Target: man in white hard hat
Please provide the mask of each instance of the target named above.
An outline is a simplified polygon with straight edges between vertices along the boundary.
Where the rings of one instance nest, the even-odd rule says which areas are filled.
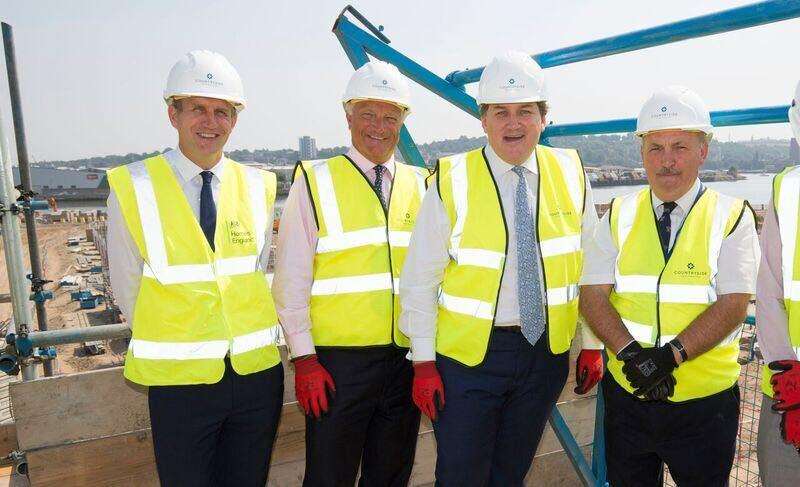
[[[298,163],[280,224],[273,291],[295,367],[295,391],[299,403],[307,415],[305,486],[354,485],[360,468],[360,486],[405,486],[410,478],[419,426],[419,413],[411,401],[412,368],[406,356],[409,339],[398,330],[399,303],[397,298],[398,282],[409,239],[424,192],[427,170],[400,163],[393,158],[399,134],[410,107],[409,84],[393,65],[373,60],[354,71],[342,100],[352,144],[347,153],[326,159]]]
[[[800,297],[794,292],[800,267],[797,250],[798,246],[797,232],[800,215],[800,166],[790,166],[774,178],[773,193],[761,232],[762,257],[757,280],[756,313],[758,343],[765,362],[762,378],[763,397],[759,421],[758,440],[758,454],[759,474],[765,487],[794,485],[800,477],[800,368]],[[800,140],[800,83],[798,83],[788,115],[795,140]]]
[[[478,98],[482,125],[489,141],[485,147],[440,159],[435,179],[421,208],[401,280],[402,329],[410,338],[415,373],[414,402],[432,420],[437,443],[436,482],[446,486],[523,485],[546,422],[567,379],[569,351],[578,319],[578,290],[583,246],[598,221],[590,188],[577,151],[540,146],[539,139],[545,127],[547,108],[544,75],[538,64],[523,52],[510,51],[493,59],[481,74]]]
[[[265,273],[269,255],[276,184],[275,174],[241,165],[225,157],[222,151],[246,103],[239,74],[224,56],[210,51],[192,51],[183,56],[171,69],[164,94],[169,120],[178,133],[177,149],[109,171],[108,229],[110,276],[116,299],[131,326],[132,336],[126,357],[124,375],[130,381],[149,387],[148,398],[157,471],[163,486],[264,486],[282,404],[283,371],[277,347],[278,320]]]
[[[642,106],[635,133],[641,138],[641,153],[649,187],[615,199],[598,227],[595,240],[587,249],[581,287],[581,313],[607,347],[609,373],[604,379],[606,462],[611,486],[661,486],[665,462],[677,485],[727,486],[735,449],[739,410],[739,337],[749,301],[754,291],[759,250],[753,213],[747,202],[727,196],[704,186],[698,178],[699,169],[707,158],[712,131],[709,112],[698,95],[685,87],[671,86],[657,92]]]

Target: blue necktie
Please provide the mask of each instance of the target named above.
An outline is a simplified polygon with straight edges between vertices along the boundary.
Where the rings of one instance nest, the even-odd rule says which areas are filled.
[[[515,197],[515,226],[517,246],[517,286],[520,311],[520,318],[522,333],[531,344],[535,345],[544,332],[545,324],[543,309],[543,302],[540,284],[540,266],[539,251],[535,238],[535,225],[529,202],[525,177],[525,168],[521,166],[515,166],[512,170],[519,177]]]
[[[203,181],[200,197],[200,215],[199,222],[201,227],[212,250],[215,250],[214,240],[216,223],[216,210],[211,185],[213,174],[211,171],[202,171],[200,174]]]
[[[386,168],[381,164],[375,166],[374,170],[376,174],[374,185],[375,190],[377,194],[384,209],[386,209],[386,203],[382,188],[382,177],[383,172]]]

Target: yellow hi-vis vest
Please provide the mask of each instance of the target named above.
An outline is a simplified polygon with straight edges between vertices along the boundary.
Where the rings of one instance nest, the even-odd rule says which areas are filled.
[[[782,278],[785,308],[788,321],[788,331],[790,343],[794,350],[796,360],[800,360],[800,246],[798,246],[798,236],[800,232],[800,165],[787,168],[774,177],[773,184],[773,204],[779,227],[782,250]],[[770,397],[774,394],[770,381],[773,372],[765,364],[762,375],[762,391]]]
[[[483,362],[494,323],[496,308],[507,252],[507,231],[504,212],[496,184],[482,148],[465,153],[439,159],[437,178],[439,193],[449,218],[451,230],[449,246],[450,261],[445,271],[439,299],[436,344],[437,352],[469,366],[476,366]],[[578,315],[578,283],[582,268],[581,232],[585,192],[585,179],[582,164],[576,151],[536,145],[536,158],[538,169],[538,201],[535,232],[541,258],[546,293],[544,300],[550,351],[560,353],[568,350],[576,330]]]
[[[387,212],[383,208],[377,194],[364,173],[346,156],[341,155],[325,160],[302,161],[296,166],[295,177],[305,177],[317,221],[318,237],[313,266],[313,282],[311,290],[310,311],[313,339],[316,346],[351,347],[384,345],[409,346],[408,338],[397,328],[400,313],[399,280],[411,234],[425,190],[426,169],[396,162]]]
[[[224,357],[229,353],[232,366],[240,375],[258,372],[278,364],[280,360],[276,344],[278,336],[278,320],[267,279],[258,266],[258,259],[265,242],[268,218],[273,209],[276,190],[275,174],[241,165],[230,160],[225,160],[217,204],[216,251],[212,251],[169,164],[163,156],[155,156],[146,160],[113,169],[108,174],[109,184],[117,196],[126,225],[144,261],[141,282],[132,317],[132,335],[125,362],[124,376],[133,382],[145,385],[182,385],[215,383],[221,379],[225,370]]]
[[[715,281],[722,242],[735,228],[745,208],[745,202],[706,189],[691,208],[665,261],[658,234],[649,187],[613,200],[610,211],[611,234],[619,253],[616,260],[614,287],[609,298],[632,337],[645,347],[659,346],[673,339],[716,301]],[[673,373],[677,383],[671,402],[679,402],[708,396],[732,387],[741,372],[737,362],[741,326],[710,350],[681,364]],[[629,392],[633,391],[622,370],[623,363],[609,353],[608,369],[619,384]]]

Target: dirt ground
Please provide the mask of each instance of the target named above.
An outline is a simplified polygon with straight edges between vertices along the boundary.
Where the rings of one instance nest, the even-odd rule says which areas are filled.
[[[81,250],[94,250],[94,245],[85,242],[87,223],[50,223],[37,225],[37,233],[44,277],[55,282],[47,284],[45,288],[54,292],[54,299],[47,301],[45,305],[47,315],[48,329],[83,327],[113,322],[113,315],[104,302],[92,310],[80,310],[80,302],[70,300],[70,292],[74,290],[59,287],[58,282],[63,275],[89,275],[78,271],[78,257],[82,253],[70,251],[67,242],[70,237],[82,237]],[[122,364],[126,347],[122,340],[114,340],[113,343],[104,342],[106,353],[102,355],[92,356],[87,355],[82,344],[58,346],[54,372],[64,374],[107,367]],[[0,293],[9,293],[9,286],[4,253],[0,247]],[[0,303],[0,320],[7,320],[12,316],[11,303]],[[26,264],[29,263],[26,235],[23,228],[23,240]]]

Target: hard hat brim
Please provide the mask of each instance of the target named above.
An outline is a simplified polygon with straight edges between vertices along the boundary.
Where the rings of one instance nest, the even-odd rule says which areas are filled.
[[[531,97],[525,97],[514,99],[488,98],[482,98],[478,97],[475,102],[479,105],[510,104],[530,103],[545,102],[548,100],[541,96],[533,96]]]
[[[246,106],[245,100],[241,99],[235,99],[230,97],[216,96],[210,93],[197,92],[193,93],[176,93],[163,96],[164,101],[168,106],[171,105],[174,100],[194,97],[198,97],[216,99],[226,101],[232,105],[236,109],[237,113],[243,111]]]
[[[684,126],[662,127],[656,129],[652,129],[643,131],[635,131],[634,134],[639,137],[643,137],[648,134],[659,132],[674,130],[678,130],[690,132],[698,132],[703,133],[709,136],[713,136],[713,127],[706,125],[697,125],[695,126]]]
[[[353,97],[355,98],[343,99],[342,104],[344,108],[349,102],[371,101],[375,101],[387,103],[398,107],[404,110],[406,114],[410,113],[411,111],[410,107],[404,104],[400,103],[396,101],[383,98],[371,97]]]

